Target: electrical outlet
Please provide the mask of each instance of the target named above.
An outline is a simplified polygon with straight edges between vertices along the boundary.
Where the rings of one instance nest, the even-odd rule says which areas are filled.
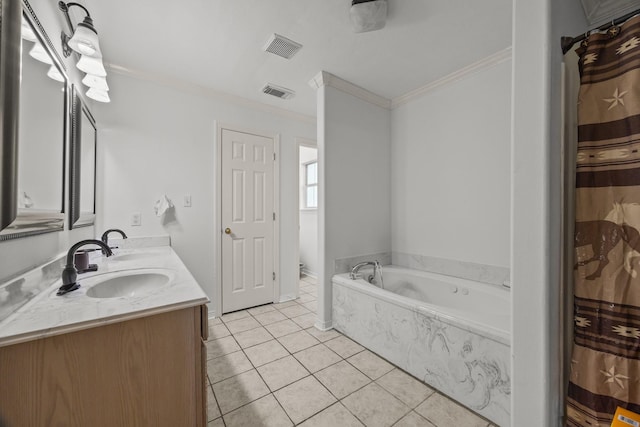
[[[191,195],[185,195],[184,198],[184,207],[191,207],[192,205],[191,199]]]
[[[135,212],[131,214],[131,220],[130,225],[133,226],[141,226],[141,213],[139,212]]]

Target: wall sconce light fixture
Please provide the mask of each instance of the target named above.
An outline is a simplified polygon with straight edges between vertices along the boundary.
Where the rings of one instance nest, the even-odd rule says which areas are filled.
[[[60,0],[58,5],[65,17],[72,35],[70,36],[62,32],[61,36],[63,53],[65,57],[69,57],[74,52],[79,54],[80,58],[76,64],[77,68],[87,74],[82,81],[90,89],[85,93],[88,97],[100,102],[111,102],[107,92],[109,90],[106,80],[107,73],[102,61],[102,53],[99,44],[98,35],[89,12],[83,5],[73,2],[66,3]],[[82,22],[78,23],[75,29],[74,28],[69,15],[69,7],[76,6],[82,9],[86,14]],[[99,80],[101,83],[94,83]]]

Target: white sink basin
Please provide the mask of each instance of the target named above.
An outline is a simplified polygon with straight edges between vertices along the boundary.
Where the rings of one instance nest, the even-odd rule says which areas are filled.
[[[130,261],[139,260],[152,257],[157,257],[157,255],[156,254],[144,253],[128,253],[124,254],[116,255],[112,257],[110,257],[110,260],[117,261]]]
[[[153,292],[168,285],[174,277],[168,270],[157,270],[152,270],[130,271],[99,276],[92,278],[90,288],[87,290],[86,295],[93,298],[135,297]]]

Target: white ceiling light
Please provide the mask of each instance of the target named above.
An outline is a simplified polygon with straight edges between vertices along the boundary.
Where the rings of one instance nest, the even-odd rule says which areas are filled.
[[[33,58],[48,65],[52,65],[54,63],[48,53],[40,43],[35,43],[31,50],[29,51],[29,55]]]
[[[110,102],[110,98],[109,97],[108,92],[99,90],[94,88],[89,88],[86,93],[87,97],[88,97],[95,100],[101,102],[108,103]]]
[[[107,74],[101,59],[88,56],[82,55],[80,59],[76,64],[77,68],[86,73],[101,77],[106,77]]]
[[[23,18],[21,26],[21,37],[25,40],[33,42],[36,42],[37,40],[35,33],[29,24]]]
[[[87,74],[82,81],[83,84],[91,88],[94,88],[101,91],[110,91],[105,77],[101,77],[89,74]]]
[[[350,15],[354,31],[358,33],[378,30],[384,27],[387,14],[387,4],[386,0],[352,0],[352,5],[350,11]]]
[[[51,65],[47,73],[47,76],[54,80],[59,82],[63,82],[65,81],[64,77],[55,65]]]

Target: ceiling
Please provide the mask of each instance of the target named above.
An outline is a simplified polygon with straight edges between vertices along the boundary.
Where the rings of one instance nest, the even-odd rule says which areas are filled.
[[[321,69],[389,99],[398,97],[503,49],[511,45],[511,0],[388,0],[388,16],[385,28],[379,31],[357,34],[352,31],[349,19],[350,0],[126,0],[85,0],[99,34],[105,63],[157,78],[172,79],[235,95],[315,117],[316,107],[315,91],[307,84]],[[301,43],[303,47],[290,61],[262,51],[264,44],[274,32]],[[261,93],[261,89],[267,82],[293,89],[297,94],[287,101]],[[111,93],[112,99],[118,97],[117,87]]]

